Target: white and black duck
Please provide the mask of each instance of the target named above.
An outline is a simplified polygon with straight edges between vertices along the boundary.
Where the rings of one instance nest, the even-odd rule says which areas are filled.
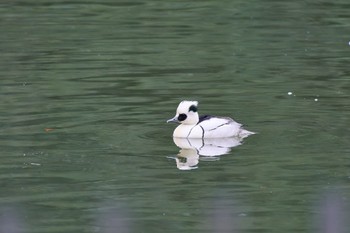
[[[197,111],[198,107],[198,101],[187,101],[185,100],[180,103],[177,109],[176,114],[174,118],[168,120],[167,122],[176,122],[181,124],[174,130],[173,137],[182,138],[220,138],[237,137],[244,138],[254,133],[243,128],[241,124],[228,117],[223,117],[208,115],[199,116]]]

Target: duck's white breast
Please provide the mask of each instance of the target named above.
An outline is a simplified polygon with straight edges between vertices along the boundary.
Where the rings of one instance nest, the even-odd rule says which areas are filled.
[[[173,134],[174,137],[183,138],[202,138],[203,136],[203,132],[202,128],[198,125],[179,125],[175,130]]]

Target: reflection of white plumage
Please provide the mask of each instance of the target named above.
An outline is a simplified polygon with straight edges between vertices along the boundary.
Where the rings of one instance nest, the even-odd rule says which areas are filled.
[[[177,156],[175,157],[177,168],[181,170],[190,170],[198,168],[198,164],[200,160],[209,161],[214,161],[219,160],[219,156],[227,154],[231,151],[231,148],[241,145],[241,139],[236,137],[226,138],[212,138],[208,139],[202,138],[178,138],[174,137],[173,139],[175,144],[180,148],[181,148]]]
[[[179,105],[177,109],[176,114],[174,118],[168,120],[167,122],[177,122],[181,124],[174,130],[173,137],[184,138],[218,138],[237,137],[244,138],[254,133],[249,131],[242,128],[242,125],[236,122],[232,119],[228,117],[219,117],[207,115],[199,116],[197,111],[198,103],[197,101],[182,101]]]
[[[207,139],[189,138],[178,138],[174,137],[173,140],[176,145],[177,146],[182,149],[191,150],[195,150],[198,155],[211,157],[223,155],[229,153],[231,150],[231,148],[241,145],[241,141],[243,140],[235,137],[227,138],[211,138]]]

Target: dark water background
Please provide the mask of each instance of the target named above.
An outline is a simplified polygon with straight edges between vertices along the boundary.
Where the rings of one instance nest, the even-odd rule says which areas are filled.
[[[153,232],[349,232],[350,202],[350,100],[350,4],[347,0],[327,1],[113,1],[61,1],[37,0],[33,1],[10,1],[0,4],[0,231],[5,233],[24,232]],[[242,145],[214,161],[200,160],[197,169],[189,171],[179,171],[173,158],[179,151],[171,137],[174,126],[164,123],[175,114],[178,102],[184,99],[194,99],[200,102],[199,113],[231,116],[259,134],[247,138]]]

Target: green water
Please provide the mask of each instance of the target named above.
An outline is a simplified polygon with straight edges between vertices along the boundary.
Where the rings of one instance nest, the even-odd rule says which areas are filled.
[[[349,232],[350,199],[350,100],[350,5],[347,0],[327,1],[144,1],[49,1],[37,0],[0,3],[0,200],[0,232],[46,232],[246,232]],[[227,154],[210,158],[200,157],[196,169],[186,171],[178,169],[175,158],[180,153],[171,136],[175,126],[164,122],[174,116],[177,105],[183,99],[199,100],[199,113],[230,116],[258,134],[249,137]]]

